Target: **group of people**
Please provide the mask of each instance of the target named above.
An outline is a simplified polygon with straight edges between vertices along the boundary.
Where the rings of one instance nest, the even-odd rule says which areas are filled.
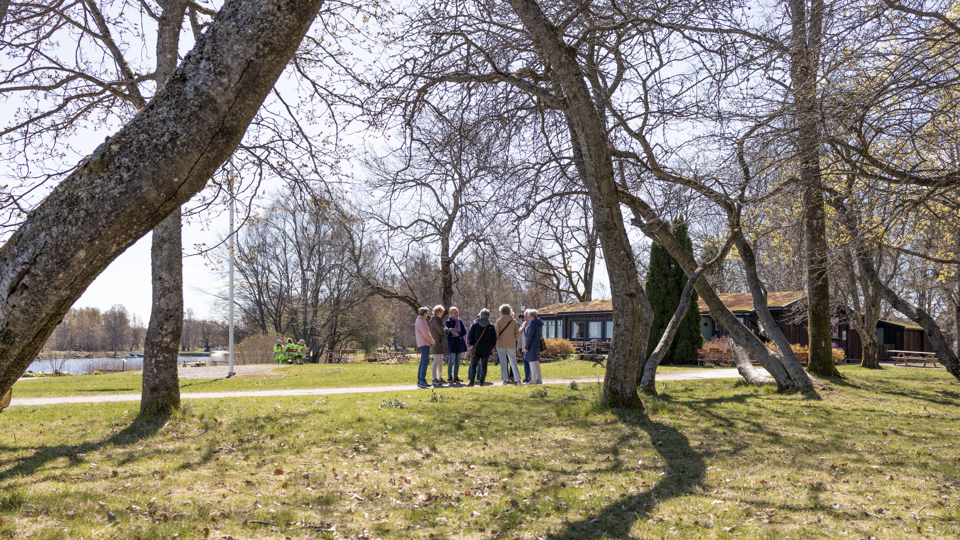
[[[293,338],[287,338],[285,345],[282,340],[277,340],[274,350],[274,359],[280,364],[299,364],[303,362],[304,356],[304,350],[306,346],[305,342],[302,338],[298,343],[294,343]]]
[[[415,325],[417,346],[421,354],[418,372],[418,388],[428,388],[465,382],[459,378],[460,359],[466,354],[470,359],[467,386],[485,385],[489,360],[494,354],[499,361],[502,384],[542,384],[540,365],[540,356],[543,345],[542,333],[543,321],[539,319],[537,310],[528,308],[523,315],[524,321],[519,324],[510,305],[505,304],[499,307],[500,316],[495,323],[490,323],[490,310],[482,309],[469,328],[459,317],[459,308],[450,307],[448,317],[444,319],[446,309],[441,305],[434,306],[432,317],[429,308],[421,307]],[[432,384],[428,384],[426,378],[431,354],[433,355]],[[521,355],[524,367],[524,380],[519,380],[518,353]],[[447,357],[447,381],[442,378],[444,356]]]

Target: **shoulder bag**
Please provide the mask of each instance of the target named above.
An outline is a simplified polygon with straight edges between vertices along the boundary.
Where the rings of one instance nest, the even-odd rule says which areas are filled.
[[[482,338],[486,331],[491,325],[488,324],[481,333],[476,342],[466,351],[465,356],[468,358],[472,358],[476,356],[477,351],[477,347]]]

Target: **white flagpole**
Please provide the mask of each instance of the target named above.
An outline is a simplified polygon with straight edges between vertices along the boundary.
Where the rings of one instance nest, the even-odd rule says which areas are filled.
[[[228,176],[228,186],[230,198],[229,207],[229,221],[230,233],[229,248],[229,338],[229,371],[226,378],[229,378],[235,375],[234,367],[235,363],[234,356],[234,237],[235,233],[234,228],[234,206],[233,183],[233,176]]]

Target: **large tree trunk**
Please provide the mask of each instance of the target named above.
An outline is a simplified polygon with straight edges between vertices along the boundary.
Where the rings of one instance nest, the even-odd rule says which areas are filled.
[[[555,82],[559,85],[566,99],[568,120],[573,127],[572,137],[579,143],[586,174],[584,178],[610,281],[614,317],[613,346],[607,362],[602,398],[604,404],[613,407],[638,408],[642,406],[637,389],[637,365],[644,351],[642,301],[643,293],[619,204],[609,143],[603,121],[595,106],[574,51],[563,40],[561,34],[545,15],[535,0],[510,0],[510,4],[553,70]]]
[[[859,326],[856,330],[860,336],[862,347],[861,367],[875,369],[879,369],[879,346],[876,331],[877,324],[875,323],[867,327]]]
[[[254,115],[290,59],[318,11],[323,0],[228,0],[215,20],[156,98],[122,129],[96,149],[69,177],[53,190],[0,249],[0,395],[11,387],[32,361],[59,322],[88,286],[116,257],[204,187],[211,174],[233,153]]]
[[[145,339],[140,413],[148,415],[166,413],[180,408],[180,399],[177,363],[183,324],[182,262],[181,251],[181,212],[179,207],[155,228],[151,252],[152,266],[153,307]],[[158,237],[166,240],[158,242]]]
[[[808,18],[807,0],[789,0],[792,29],[790,64],[800,164],[800,183],[803,190],[802,195],[808,302],[808,325],[810,357],[808,367],[811,372],[823,376],[838,376],[832,355],[829,286],[827,273],[828,251],[826,239],[826,219],[820,162],[819,99],[817,81],[822,34],[823,0],[812,0]]]
[[[182,261],[182,234],[181,213],[179,208],[153,230],[151,254],[152,284],[152,311],[145,336],[141,404],[141,414],[158,414],[178,409],[180,405],[177,359],[183,324]],[[165,84],[176,68],[179,49],[179,36],[187,4],[179,0],[160,0],[162,10],[158,27],[156,75],[158,86]]]

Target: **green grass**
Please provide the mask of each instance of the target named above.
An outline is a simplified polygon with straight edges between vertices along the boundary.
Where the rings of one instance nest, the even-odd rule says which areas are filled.
[[[317,364],[284,367],[273,371],[270,377],[240,377],[228,379],[181,379],[180,383],[182,392],[200,392],[344,387],[415,384],[417,363],[394,365],[371,363],[353,364]],[[19,381],[14,387],[14,396],[20,397],[84,396],[102,394],[129,393],[140,393],[142,381],[140,372],[122,372],[113,374],[52,377],[46,377]],[[542,365],[543,377],[548,378],[578,378],[603,377],[603,369],[594,367],[591,361],[565,360]],[[490,365],[488,369],[488,380],[499,380],[499,367]],[[466,380],[466,367],[461,365],[461,378]],[[663,367],[663,371],[689,368]],[[227,367],[221,370],[226,373]]]
[[[149,421],[136,421],[136,408],[126,403],[8,408],[0,415],[5,428],[0,450],[0,538],[378,538],[797,538],[960,538],[960,415],[957,408],[960,385],[942,370],[890,369],[871,371],[844,366],[845,380],[835,381],[816,398],[778,394],[733,380],[669,382],[666,394],[646,400],[650,413],[605,410],[596,404],[596,383],[577,391],[551,385],[548,397],[528,398],[529,387],[498,387],[436,391],[416,391],[363,395],[189,401],[181,415]],[[386,400],[398,400],[408,407],[382,406]],[[586,400],[564,399],[572,394],[586,395]]]

